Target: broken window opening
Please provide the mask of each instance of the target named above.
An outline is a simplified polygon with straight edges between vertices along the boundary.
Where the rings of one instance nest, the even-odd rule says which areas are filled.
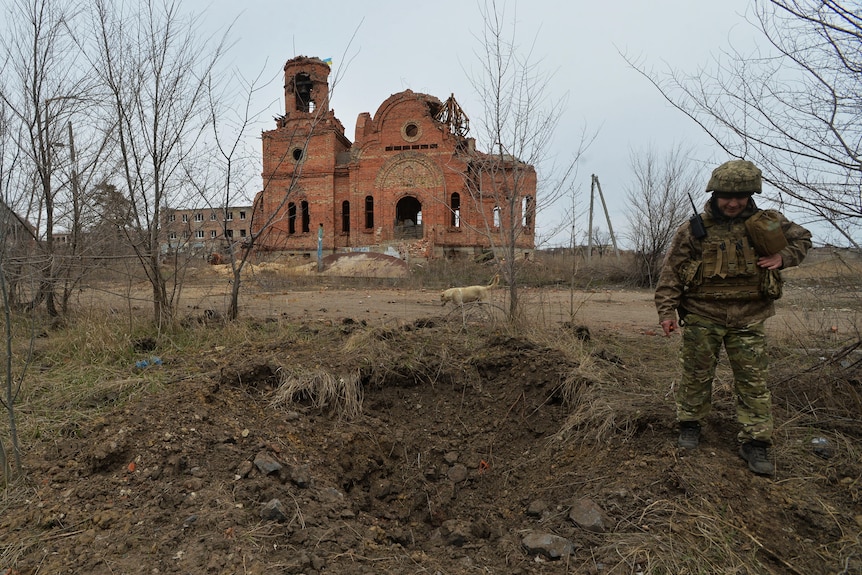
[[[396,207],[395,238],[423,238],[422,213],[422,205],[417,198],[410,196],[405,196],[397,202]]]
[[[310,230],[310,220],[309,205],[307,201],[303,200],[301,203],[302,221],[302,232],[307,234]]]
[[[533,215],[534,211],[533,204],[533,200],[532,196],[525,196],[522,200],[523,227],[528,229],[532,229],[533,225]]]
[[[313,83],[308,74],[300,73],[293,78],[296,110],[302,112],[309,112],[313,111],[312,93]]]
[[[288,234],[296,234],[296,222],[297,210],[296,206],[292,201],[288,205]]]
[[[493,225],[495,228],[499,228],[501,224],[501,209],[498,205],[493,208]]]

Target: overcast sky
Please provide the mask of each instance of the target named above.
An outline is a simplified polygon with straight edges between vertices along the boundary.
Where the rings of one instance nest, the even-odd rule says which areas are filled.
[[[653,147],[660,158],[677,145],[694,147],[693,159],[702,162],[704,188],[712,168],[727,159],[690,120],[672,108],[650,84],[623,60],[620,51],[652,67],[694,72],[730,46],[752,46],[760,36],[744,18],[748,0],[618,0],[611,2],[576,0],[509,0],[506,14],[517,15],[519,41],[525,45],[536,39],[534,59],[555,76],[548,88],[554,98],[567,95],[566,112],[557,128],[555,143],[561,153],[576,147],[583,127],[599,135],[580,161],[576,204],[578,242],[586,229],[592,173],[597,175],[609,206],[612,228],[621,237],[628,231],[625,213],[626,192],[633,184],[629,154]],[[264,119],[261,129],[273,129],[272,117],[283,113],[282,64],[297,55],[333,58],[333,75],[340,77],[330,104],[352,141],[358,113],[374,113],[386,97],[406,89],[431,94],[444,101],[452,93],[469,117],[480,117],[483,109],[469,81],[483,25],[476,0],[438,0],[431,2],[338,0],[325,4],[303,0],[249,0],[243,8],[233,0],[187,0],[182,8],[201,12],[207,28],[217,30],[233,24],[230,63],[249,78],[264,70],[266,79],[276,78],[256,101]],[[572,200],[568,199],[561,206],[537,215],[538,235],[546,235],[563,212],[571,210]],[[550,245],[569,245],[571,229],[552,238]],[[608,230],[602,213],[596,212],[593,225]]]

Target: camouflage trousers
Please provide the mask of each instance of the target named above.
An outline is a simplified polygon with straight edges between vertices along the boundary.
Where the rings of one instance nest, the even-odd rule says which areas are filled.
[[[712,408],[712,387],[721,348],[725,348],[734,377],[737,419],[742,427],[738,435],[739,441],[759,440],[771,443],[774,424],[771,409],[771,395],[766,384],[768,361],[766,350],[764,322],[758,322],[742,328],[729,328],[694,314],[687,314],[684,322],[681,358],[683,369],[682,381],[675,394],[678,421],[702,421]]]

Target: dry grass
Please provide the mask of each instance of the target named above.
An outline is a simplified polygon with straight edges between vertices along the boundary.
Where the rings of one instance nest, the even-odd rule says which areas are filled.
[[[706,497],[690,501],[663,499],[647,504],[638,516],[629,518],[625,533],[621,533],[610,541],[596,548],[593,552],[608,557],[617,557],[617,563],[608,567],[607,573],[630,573],[711,575],[717,573],[773,572],[759,558],[764,554],[773,562],[782,563],[784,573],[801,575],[799,571],[768,547],[767,543],[758,540],[737,520],[727,518],[731,511],[716,508],[715,503]]]
[[[323,369],[288,369],[282,368],[279,373],[280,383],[271,400],[271,405],[278,407],[303,405],[318,410],[330,412],[347,419],[354,419],[362,413],[363,393],[359,371],[342,375],[335,374]]]

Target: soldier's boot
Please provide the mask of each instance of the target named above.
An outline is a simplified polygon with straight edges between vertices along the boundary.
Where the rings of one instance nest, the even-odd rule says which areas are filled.
[[[759,475],[770,476],[774,475],[774,466],[769,459],[767,451],[769,444],[763,441],[756,440],[752,440],[741,444],[739,452],[740,456],[747,462],[750,470]]]
[[[680,432],[678,440],[678,447],[685,449],[694,449],[698,447],[701,428],[700,423],[696,421],[682,421],[680,424]]]

